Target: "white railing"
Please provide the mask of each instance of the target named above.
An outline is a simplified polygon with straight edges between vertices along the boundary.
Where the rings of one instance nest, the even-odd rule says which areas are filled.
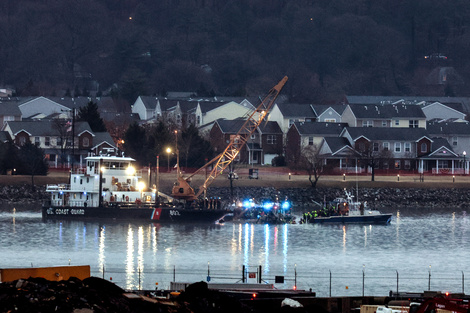
[[[462,175],[466,174],[463,168],[432,168],[432,174],[454,174],[458,175],[462,174]]]

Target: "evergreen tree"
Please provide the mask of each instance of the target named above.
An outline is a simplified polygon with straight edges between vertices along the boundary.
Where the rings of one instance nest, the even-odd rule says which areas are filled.
[[[184,166],[187,167],[200,168],[206,163],[205,159],[210,160],[214,157],[214,152],[209,142],[201,137],[196,126],[190,124],[186,129],[181,132],[181,137],[178,141],[178,146],[180,153],[180,160],[184,160]]]
[[[7,172],[7,171],[19,168],[20,164],[20,162],[18,156],[18,148],[14,145],[12,141],[8,141],[4,143],[0,141],[0,174],[4,176]]]
[[[34,190],[34,175],[47,175],[48,169],[48,165],[45,156],[44,150],[35,145],[28,141],[20,148],[19,157],[21,161],[21,166],[19,169],[19,174],[27,174],[31,175],[31,183]]]
[[[145,129],[139,126],[137,122],[133,122],[126,131],[124,135],[124,142],[123,146],[126,154],[127,155],[133,158],[142,166],[147,164],[147,156],[146,158],[148,146],[146,137],[146,133]]]
[[[78,119],[81,121],[87,121],[90,126],[93,132],[103,132],[107,131],[106,127],[102,118],[101,118],[99,113],[97,104],[92,101],[89,101],[87,105],[85,107],[81,107],[79,110]]]

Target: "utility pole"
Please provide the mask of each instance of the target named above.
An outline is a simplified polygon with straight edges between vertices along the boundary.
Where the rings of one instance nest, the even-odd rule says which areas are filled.
[[[74,139],[75,131],[75,108],[73,108],[72,111],[72,152],[71,169],[71,173],[73,173],[74,167],[74,159],[75,155],[74,148],[75,147],[74,143],[75,137]]]

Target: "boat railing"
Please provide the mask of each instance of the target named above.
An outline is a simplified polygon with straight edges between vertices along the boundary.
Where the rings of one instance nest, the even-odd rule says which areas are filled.
[[[47,184],[46,187],[46,191],[52,191],[69,190],[70,188],[70,184]]]

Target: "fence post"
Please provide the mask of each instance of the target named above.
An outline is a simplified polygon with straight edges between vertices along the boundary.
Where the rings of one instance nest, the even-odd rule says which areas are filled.
[[[141,270],[139,266],[138,268],[138,272],[139,282],[139,286],[138,284],[139,288],[138,290],[141,290]]]
[[[298,289],[297,288],[297,274],[296,269],[296,265],[295,263],[294,272],[295,275],[294,280],[294,290]]]
[[[465,293],[464,290],[464,273],[462,270],[462,293],[464,294]]]
[[[105,267],[103,264],[103,281],[105,278]]]
[[[259,265],[259,272],[258,279],[258,283],[261,284],[262,280],[262,267],[263,266]]]
[[[245,274],[245,265],[243,265],[242,268],[242,282],[245,283],[245,277],[246,279]]]
[[[332,281],[332,277],[331,270],[329,270],[329,296],[331,299],[331,295]]]
[[[176,282],[176,267],[174,264],[173,275],[173,282]]]
[[[428,291],[430,291],[431,279],[431,265],[429,265],[429,271],[428,286]]]
[[[398,270],[396,270],[397,278],[397,284],[396,293],[397,293],[396,297],[398,300],[399,286],[399,275]]]
[[[365,266],[363,263],[362,279],[362,297],[364,297],[365,281]]]

